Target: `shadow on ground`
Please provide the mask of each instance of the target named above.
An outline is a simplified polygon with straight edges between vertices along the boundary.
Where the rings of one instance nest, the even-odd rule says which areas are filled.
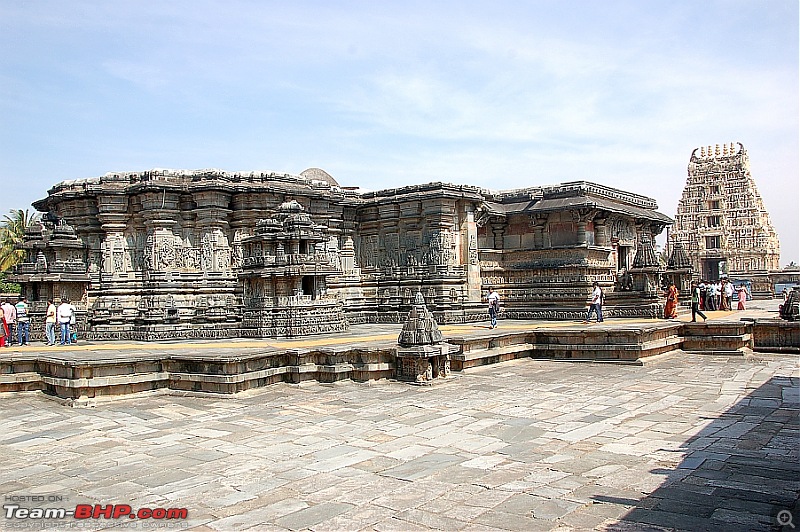
[[[609,526],[607,530],[783,530],[790,530],[800,525],[800,473],[799,446],[800,378],[776,377],[754,391],[718,418],[714,419],[702,432],[685,443],[686,457],[674,470],[654,471],[666,475],[665,483],[649,496],[639,501],[600,496],[593,497],[598,502],[632,505],[636,507]]]

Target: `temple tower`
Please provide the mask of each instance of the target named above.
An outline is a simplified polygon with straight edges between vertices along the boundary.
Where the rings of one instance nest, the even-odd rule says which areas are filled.
[[[681,244],[687,253],[694,271],[703,279],[714,280],[726,275],[733,277],[750,276],[755,272],[779,269],[780,243],[751,174],[748,154],[741,143],[728,145],[701,147],[694,150],[690,158],[687,181],[678,205],[673,231],[670,236],[670,246]]]

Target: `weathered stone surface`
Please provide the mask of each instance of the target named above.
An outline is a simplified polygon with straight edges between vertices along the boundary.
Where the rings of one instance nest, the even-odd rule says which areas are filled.
[[[688,167],[688,176],[681,200],[678,205],[674,228],[670,235],[672,245],[681,244],[686,251],[694,270],[705,280],[716,280],[726,273],[732,277],[745,274],[751,277],[753,272],[779,269],[780,242],[750,172],[749,158],[743,144],[701,147],[693,150]],[[769,277],[763,276],[764,282],[753,282],[753,293],[769,294]]]
[[[80,338],[144,340],[290,336],[346,329],[347,324],[401,322],[412,307],[415,292],[421,292],[439,324],[487,319],[482,297],[489,284],[500,293],[506,318],[571,319],[582,317],[592,281],[598,280],[607,292],[607,316],[658,317],[657,273],[644,272],[635,287],[623,281],[636,255],[650,254],[653,238],[671,222],[650,198],[583,181],[497,193],[475,187],[436,183],[365,193],[341,186],[326,172],[315,168],[297,175],[256,172],[233,173],[216,170],[158,170],[107,174],[101,177],[60,182],[34,206],[45,214],[43,221],[30,229],[23,245],[29,254],[13,275],[31,301],[33,338],[40,338],[45,299],[67,297],[77,304]]]

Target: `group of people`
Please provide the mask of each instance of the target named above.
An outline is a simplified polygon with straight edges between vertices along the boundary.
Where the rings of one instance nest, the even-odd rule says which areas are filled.
[[[738,302],[737,310],[746,310],[746,302],[748,295],[748,288],[743,284],[735,288],[729,280],[723,279],[716,282],[692,281],[691,286],[691,298],[692,322],[695,322],[698,315],[704,320],[708,319],[703,310],[732,310],[732,302],[733,294],[737,292]],[[598,282],[594,281],[592,289],[592,294],[587,314],[583,323],[589,323],[594,312],[598,323],[603,322],[604,293]],[[679,290],[672,281],[666,291],[666,302],[664,308],[664,317],[668,319],[676,319],[679,300]],[[488,301],[491,324],[490,328],[496,328],[500,297],[494,289],[489,288]]]
[[[733,310],[732,303],[732,295],[737,291],[739,301],[738,310],[745,310],[747,293],[747,288],[743,285],[736,287],[731,282],[726,279],[715,281],[701,281],[698,285],[700,292],[700,310]]]
[[[732,304],[733,294],[737,294],[738,301],[737,310],[746,310],[746,302],[748,295],[747,287],[743,284],[736,287],[729,281],[724,279],[716,282],[692,281],[691,286],[691,296],[692,322],[695,322],[698,315],[705,321],[707,318],[703,311],[733,310]],[[670,283],[665,294],[667,298],[664,309],[664,316],[668,319],[677,318],[677,309],[679,292],[674,283]]]
[[[17,303],[13,305],[6,299],[0,306],[0,318],[2,322],[2,334],[4,345],[9,348],[15,340],[18,345],[23,346],[30,345],[30,320],[29,305],[25,296],[20,296]],[[57,326],[60,333],[60,345],[71,345],[75,340],[75,334],[71,329],[75,322],[75,308],[68,299],[62,299],[60,304],[57,308],[53,300],[48,300],[45,321],[45,334],[47,346],[56,346],[56,332]]]

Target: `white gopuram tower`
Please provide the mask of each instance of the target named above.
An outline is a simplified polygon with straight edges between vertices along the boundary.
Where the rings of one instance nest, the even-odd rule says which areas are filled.
[[[728,145],[701,147],[694,150],[690,158],[687,181],[677,208],[673,230],[670,236],[670,245],[681,243],[688,254],[695,272],[704,280],[716,280],[723,276],[744,277],[779,269],[780,253],[780,242],[751,175],[748,154],[741,143]]]

